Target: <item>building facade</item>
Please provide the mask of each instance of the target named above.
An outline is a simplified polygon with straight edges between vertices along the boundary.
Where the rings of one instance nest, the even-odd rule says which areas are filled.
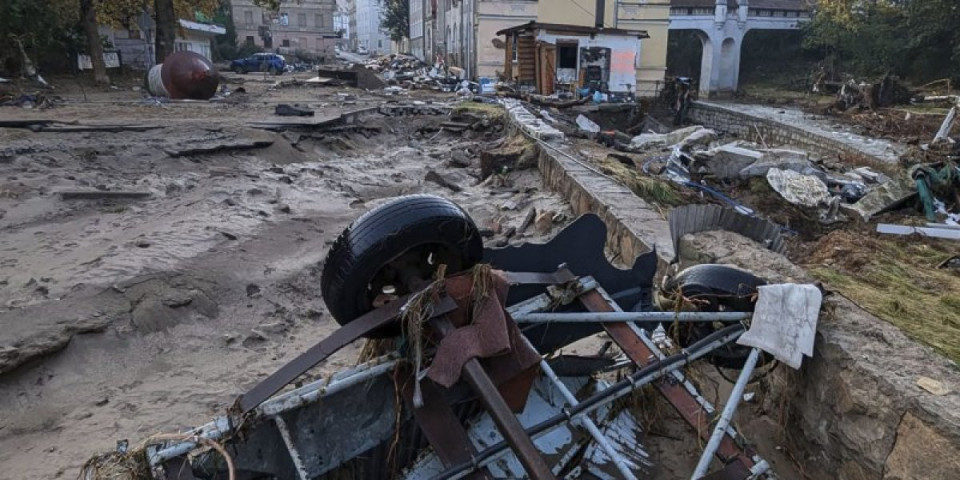
[[[349,10],[346,0],[338,0],[336,4],[336,10],[334,14],[334,31],[340,35],[340,39],[338,43],[342,48],[348,48],[351,36]]]
[[[603,15],[602,22],[604,27],[628,30],[639,30],[646,31],[650,38],[642,40],[636,67],[637,71],[637,95],[642,96],[654,96],[662,86],[666,71],[668,32],[670,21],[670,2],[621,2],[614,0],[602,0]],[[597,7],[601,2],[585,0],[539,0],[538,5],[537,21],[547,23],[556,23],[585,26],[595,26],[597,22]]]
[[[125,30],[101,24],[99,31],[114,47],[118,56],[118,63],[126,67],[141,70],[148,70],[155,64],[156,50],[155,45],[156,25],[151,15],[144,13],[135,18]],[[226,33],[226,29],[222,26],[183,19],[178,19],[179,27],[175,41],[174,51],[193,51],[213,61],[213,50],[212,43],[215,37]]]
[[[425,17],[424,12],[424,8],[427,3],[423,0],[409,0],[409,17],[410,21],[409,30],[409,44],[410,54],[422,60],[425,58],[425,48],[424,21]]]
[[[331,55],[334,47],[339,40],[334,24],[334,17],[336,10],[335,0],[283,0],[278,11],[274,11],[256,6],[253,0],[231,0],[232,14],[237,33],[237,44],[255,45],[265,50],[286,54],[292,54],[298,51],[318,56]]]
[[[432,63],[438,56],[446,61],[447,65],[464,68],[470,78],[496,78],[503,75],[506,41],[496,32],[531,21],[592,27],[596,26],[597,0],[411,0],[411,51],[419,58]],[[603,0],[602,24],[606,28],[646,31],[651,38],[642,40],[636,64],[637,78],[636,93],[641,96],[653,96],[662,85],[666,69],[667,30],[669,26],[670,5],[669,1],[649,2],[621,2],[613,0]]]
[[[381,17],[384,6],[380,0],[355,0],[355,12],[354,16],[356,25],[356,47],[364,47],[373,55],[380,55],[393,53],[393,46],[389,35],[381,29]]]

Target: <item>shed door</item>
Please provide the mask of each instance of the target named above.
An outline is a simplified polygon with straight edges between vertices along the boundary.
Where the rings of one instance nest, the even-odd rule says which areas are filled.
[[[552,95],[554,92],[554,85],[556,74],[556,46],[549,44],[541,44],[539,60],[538,83],[538,89],[541,95]]]

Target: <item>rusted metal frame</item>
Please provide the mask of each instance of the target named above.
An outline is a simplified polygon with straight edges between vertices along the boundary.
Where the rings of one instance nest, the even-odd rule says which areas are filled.
[[[726,327],[711,334],[685,349],[681,353],[656,360],[649,365],[638,370],[625,379],[585,399],[576,406],[565,409],[558,414],[525,430],[533,439],[560,425],[592,412],[603,406],[621,398],[635,390],[658,379],[662,378],[707,355],[711,352],[737,339],[745,330],[742,325],[737,324]],[[468,472],[494,461],[506,452],[508,445],[504,440],[479,452],[473,462],[465,463],[442,472],[437,478],[442,479],[460,479]]]
[[[531,284],[543,284],[547,285],[554,284],[564,284],[578,279],[565,265],[561,265],[556,272],[550,273],[528,272],[503,272],[502,274],[510,285]]]
[[[702,405],[693,394],[681,385],[673,382],[657,382],[655,386],[667,400],[694,429],[703,440],[708,440],[710,435],[711,412]],[[658,360],[662,354],[650,348],[634,330],[635,326],[625,323],[609,323],[604,325],[605,331],[620,347],[628,357],[640,367],[646,366]],[[755,463],[752,453],[740,448],[731,433],[732,429],[728,429],[722,439],[716,453],[721,462],[726,463],[736,461],[741,462],[748,471]],[[614,303],[604,298],[601,288],[582,294],[580,300],[587,309],[593,312],[613,312],[621,310]]]
[[[496,387],[476,358],[472,358],[463,365],[461,373],[462,377],[471,387],[478,396],[481,402],[516,455],[528,475],[534,480],[552,480],[556,478],[531,439],[524,430],[524,428],[498,391]],[[433,319],[432,323],[440,335],[445,336],[454,330],[452,323],[444,315]]]
[[[414,293],[392,302],[357,318],[328,336],[263,380],[236,401],[242,414],[248,413],[307,371],[342,348],[370,332],[395,320]],[[445,314],[456,309],[456,303],[448,297],[444,296],[433,307],[433,315]]]
[[[465,429],[449,404],[443,401],[442,394],[434,383],[425,380],[421,384],[421,392],[424,405],[416,409],[413,404],[415,374],[410,367],[406,367],[399,373],[402,384],[400,388],[406,405],[411,410],[418,425],[444,467],[449,467],[462,463],[471,461],[476,451]],[[489,479],[486,471],[474,472],[469,478],[473,480]]]

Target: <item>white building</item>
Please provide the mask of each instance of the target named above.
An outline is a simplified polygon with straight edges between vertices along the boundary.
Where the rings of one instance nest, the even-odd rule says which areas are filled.
[[[355,0],[355,19],[356,27],[355,31],[356,47],[365,47],[370,53],[379,55],[392,53],[392,43],[388,34],[381,29],[380,25],[383,6],[379,0]]]
[[[119,57],[119,63],[126,67],[141,70],[147,70],[155,64],[155,42],[156,26],[154,21],[150,15],[145,13],[136,17],[129,27],[124,29],[101,25],[99,30],[101,35],[105,37],[114,45]],[[179,18],[179,27],[175,41],[175,51],[191,51],[213,60],[212,41],[218,35],[226,34],[226,30],[223,26],[198,22]],[[105,54],[109,62],[112,58]]]
[[[424,60],[426,50],[424,34],[425,29],[424,14],[424,0],[410,0],[409,5],[409,18],[410,24],[409,29],[410,53],[419,59]]]

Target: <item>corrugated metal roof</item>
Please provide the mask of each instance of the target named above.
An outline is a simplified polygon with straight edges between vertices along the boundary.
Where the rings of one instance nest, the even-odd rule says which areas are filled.
[[[686,234],[706,231],[723,230],[739,233],[760,243],[776,253],[784,253],[785,247],[780,226],[770,221],[754,217],[749,217],[732,209],[710,204],[696,204],[678,207],[672,210],[669,215],[669,224],[675,253],[679,251],[679,240]]]
[[[586,35],[599,33],[616,35],[635,36],[642,38],[649,38],[648,33],[644,30],[628,30],[613,28],[600,28],[588,26],[563,24],[545,23],[539,23],[531,20],[530,22],[501,30],[497,32],[497,36],[536,30],[547,30],[582,34]]]

